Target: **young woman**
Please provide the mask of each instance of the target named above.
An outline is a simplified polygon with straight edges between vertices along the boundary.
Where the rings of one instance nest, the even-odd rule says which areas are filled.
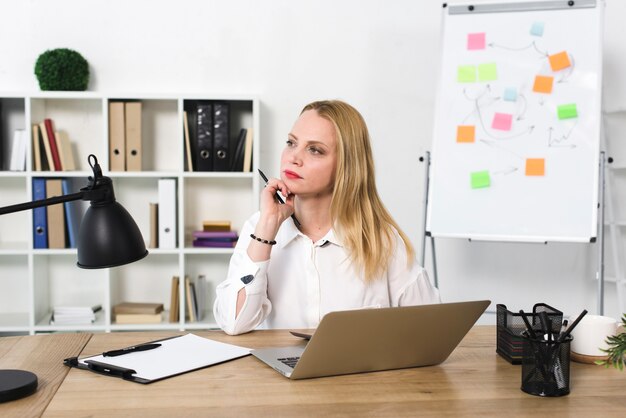
[[[315,328],[325,313],[339,310],[439,303],[438,291],[432,286],[424,269],[416,263],[413,249],[407,237],[392,218],[382,203],[376,189],[372,153],[366,124],[359,112],[347,103],[335,100],[314,102],[305,106],[289,134],[281,158],[280,179],[271,178],[261,194],[260,210],[244,224],[230,264],[227,279],[218,286],[214,310],[215,318],[224,331],[230,334],[246,333],[262,324],[268,328]],[[285,204],[279,203],[275,196],[278,191],[286,197]]]

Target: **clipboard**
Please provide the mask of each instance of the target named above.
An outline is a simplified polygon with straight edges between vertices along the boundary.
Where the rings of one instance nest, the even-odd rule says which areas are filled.
[[[66,366],[77,368],[138,383],[147,384],[249,355],[251,350],[247,348],[219,342],[189,333],[182,336],[177,336],[149,342],[153,343],[161,343],[160,347],[148,351],[134,352],[114,357],[105,357],[101,354],[82,358],[73,357],[63,360]]]

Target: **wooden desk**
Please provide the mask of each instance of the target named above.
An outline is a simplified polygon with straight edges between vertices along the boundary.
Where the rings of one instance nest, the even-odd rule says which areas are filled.
[[[626,373],[593,365],[571,364],[571,395],[559,398],[539,398],[520,391],[521,367],[509,364],[495,353],[495,327],[475,327],[445,363],[439,366],[296,381],[289,380],[251,356],[147,385],[142,385],[75,369],[70,370],[56,393],[46,394],[53,398],[43,413],[43,417],[112,417],[265,416],[289,417],[308,416],[364,416],[387,417],[428,415],[537,416],[626,416]],[[169,332],[94,334],[82,351],[81,356],[96,354],[112,349],[176,334]],[[233,338],[220,332],[200,332],[196,334],[241,346],[256,347],[296,344],[298,340],[285,331],[259,331]],[[10,410],[16,403],[3,405]],[[30,402],[31,397],[18,402]],[[0,416],[6,416],[0,408]]]

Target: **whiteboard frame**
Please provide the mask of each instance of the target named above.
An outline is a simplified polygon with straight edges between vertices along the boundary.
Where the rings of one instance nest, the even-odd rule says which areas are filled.
[[[449,15],[527,11],[544,11],[566,9],[578,9],[604,7],[604,2],[595,0],[578,0],[576,1],[542,1],[511,3],[474,4],[469,3],[452,5],[443,4],[444,11],[441,16],[441,32],[440,39],[444,40],[446,12]],[[506,234],[496,235],[492,233],[485,234],[479,233],[444,233],[431,231],[431,224],[432,184],[430,184],[428,195],[426,199],[426,221],[424,235],[429,237],[454,238],[460,238],[481,241],[538,243],[559,242],[575,242],[584,243],[595,242],[599,234],[598,215],[598,210],[592,210],[591,229],[592,236],[588,237],[540,236]],[[440,56],[437,85],[436,106],[436,113],[440,108],[442,99],[442,72],[443,60]],[[596,169],[595,190],[595,202],[589,203],[599,209],[600,202],[600,186],[601,176]],[[602,48],[597,48],[598,60],[600,67],[597,76],[598,91],[601,96],[602,80]],[[598,13],[599,41],[603,43],[603,23],[604,15],[603,11]],[[595,152],[596,159],[600,165],[601,124],[599,124],[598,137],[598,146]],[[602,116],[602,101],[600,96],[598,115]],[[429,167],[428,181],[432,180],[432,167]],[[446,46],[442,44],[442,48]]]

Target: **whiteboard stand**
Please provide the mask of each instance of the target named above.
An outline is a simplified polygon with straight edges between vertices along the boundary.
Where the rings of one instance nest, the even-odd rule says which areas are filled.
[[[598,259],[596,277],[598,281],[598,289],[597,293],[598,301],[598,315],[604,315],[604,219],[605,197],[605,152],[601,150],[600,155],[599,171],[598,222],[597,243]]]
[[[438,289],[438,277],[436,261],[436,254],[434,237],[427,233],[427,213],[428,205],[429,187],[430,179],[429,175],[430,171],[430,151],[427,151],[425,157],[420,157],[420,161],[425,162],[425,176],[424,174],[425,181],[424,188],[425,198],[424,198],[422,238],[421,253],[419,262],[422,267],[425,267],[425,259],[426,241],[427,235],[430,239],[432,260],[432,267],[433,285]]]

